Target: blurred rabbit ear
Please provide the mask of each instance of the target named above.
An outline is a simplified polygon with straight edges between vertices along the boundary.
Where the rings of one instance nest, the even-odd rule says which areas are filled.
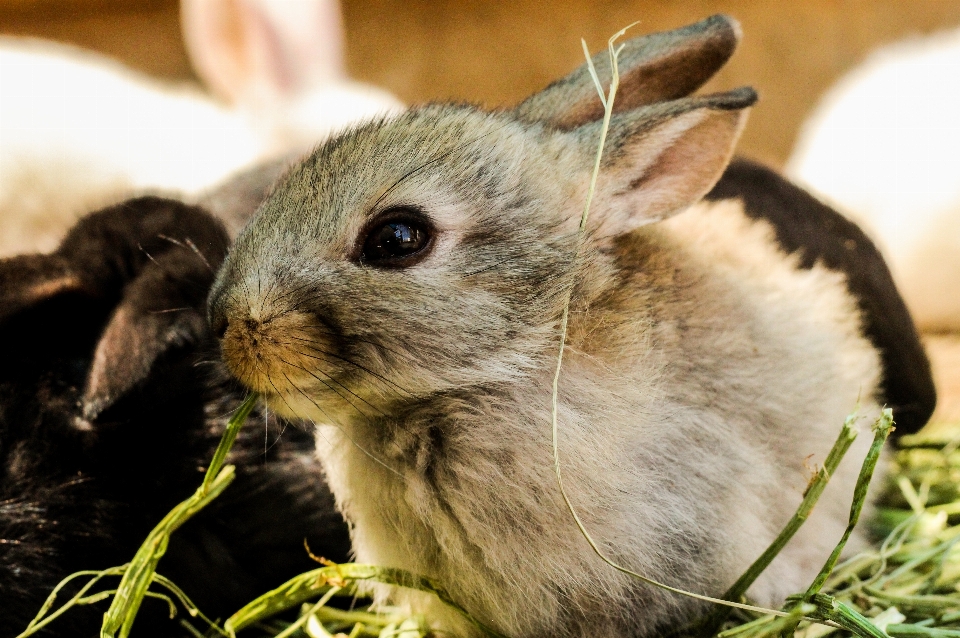
[[[126,289],[97,344],[83,396],[84,418],[92,420],[122,397],[148,379],[158,362],[166,356],[202,342],[208,333],[204,310],[206,292],[212,282],[214,274],[206,262],[191,251],[177,247],[155,258]]]
[[[730,161],[735,145],[746,119],[747,109],[757,101],[756,93],[749,87],[724,93],[660,103],[614,116],[611,120],[600,169],[591,214],[594,237],[600,238],[616,236],[669,217],[699,200],[713,187]],[[582,150],[582,172],[586,176],[592,167],[602,122],[596,122],[571,132]]]
[[[618,58],[620,84],[614,104],[614,112],[628,111],[649,104],[686,97],[701,87],[725,64],[737,47],[741,34],[738,21],[724,15],[714,15],[700,22],[671,31],[655,33],[626,41]],[[514,110],[519,119],[542,122],[562,130],[569,130],[603,118],[604,109],[586,64],[524,101]],[[606,89],[611,77],[608,51],[606,49],[592,58],[598,75]]]
[[[200,76],[213,91],[229,102],[258,106],[291,99],[316,86],[344,77],[342,20],[338,0],[181,0],[181,19],[184,38],[192,63]]]
[[[92,293],[72,268],[67,260],[55,255],[24,255],[0,260],[0,324],[6,319],[60,295],[74,293],[84,294]]]
[[[71,231],[53,257],[63,261],[90,287],[94,287],[115,306],[97,343],[83,398],[85,418],[92,419],[147,379],[157,362],[167,354],[200,341],[206,335],[205,300],[216,270],[225,254],[229,242],[222,224],[200,209],[175,201],[152,197],[145,197],[122,203],[84,218]]]
[[[93,225],[111,237],[114,254],[106,260],[114,268],[128,271],[121,298],[97,344],[83,396],[84,417],[91,420],[143,383],[162,359],[199,343],[208,335],[205,314],[206,297],[216,270],[226,253],[228,240],[222,224],[200,209],[177,202],[150,197],[134,200],[100,213]],[[123,255],[131,244],[136,244],[137,251]],[[94,227],[87,235],[96,235]],[[129,269],[131,258],[136,265]]]

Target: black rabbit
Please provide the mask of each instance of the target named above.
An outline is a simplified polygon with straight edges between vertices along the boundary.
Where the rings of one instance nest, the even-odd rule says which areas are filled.
[[[205,296],[229,242],[221,224],[199,209],[174,201],[145,196],[93,214],[79,222],[54,254],[21,256],[0,261],[0,461],[0,637],[21,633],[58,581],[77,570],[100,569],[128,562],[147,533],[171,507],[197,489],[227,419],[244,396],[215,362],[204,314]],[[236,443],[230,461],[238,465],[238,478],[220,498],[176,533],[158,571],[180,585],[207,616],[221,617],[312,564],[302,544],[306,538],[314,551],[338,561],[347,559],[349,537],[312,455],[313,437],[292,427],[280,433],[274,420],[256,412]],[[95,636],[107,603],[77,608],[49,626],[44,635]],[[184,631],[168,620],[166,603],[147,599],[134,635],[175,635]]]

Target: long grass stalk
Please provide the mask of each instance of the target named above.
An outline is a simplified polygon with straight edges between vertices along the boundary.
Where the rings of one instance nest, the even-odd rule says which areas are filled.
[[[712,603],[745,610],[777,616],[789,616],[786,612],[716,598],[691,592],[662,583],[631,570],[615,562],[603,553],[586,528],[576,511],[564,487],[559,454],[558,407],[559,383],[568,328],[569,314],[572,292],[572,288],[567,291],[560,324],[560,342],[552,388],[552,443],[554,468],[560,493],[579,530],[597,556],[607,564],[618,571],[655,587],[681,595]],[[623,47],[615,48],[615,43],[633,24],[613,35],[608,41],[608,47],[611,71],[611,80],[607,94],[605,94],[585,42],[582,43],[589,71],[594,81],[604,108],[604,113],[594,167],[579,227],[580,235],[584,235],[595,190],[617,90],[619,85],[618,56]]]
[[[259,597],[228,618],[223,628],[231,638],[235,638],[237,632],[256,623],[299,605],[320,595],[325,595],[335,587],[341,595],[355,596],[356,589],[353,585],[359,581],[369,581],[413,589],[433,594],[449,606],[457,611],[484,633],[492,638],[504,638],[501,634],[479,622],[454,600],[439,583],[429,578],[417,575],[401,569],[358,564],[333,564],[296,576],[277,588]]]
[[[114,638],[118,631],[121,638],[127,638],[149,586],[153,583],[158,563],[167,550],[171,534],[225,490],[235,477],[235,467],[223,464],[241,426],[255,405],[258,396],[252,394],[243,402],[229,422],[200,488],[189,498],[170,511],[150,533],[125,570],[110,607],[105,614],[100,634],[102,638]]]

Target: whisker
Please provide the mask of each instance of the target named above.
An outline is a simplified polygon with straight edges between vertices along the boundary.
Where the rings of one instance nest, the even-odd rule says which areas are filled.
[[[352,335],[346,337],[352,341],[369,345],[380,350],[387,352],[394,355],[400,359],[405,359],[407,355],[382,344],[372,340],[362,338]],[[331,331],[320,330],[316,330],[317,333],[321,335],[337,338],[343,338],[341,335]],[[306,338],[298,338],[302,340]],[[317,341],[311,341],[315,343]]]
[[[137,246],[140,251],[147,257],[149,261],[162,268],[158,262],[154,258],[147,250],[143,248],[142,244],[138,242]]]
[[[318,371],[322,374],[331,382],[339,386],[351,395],[371,408],[382,416],[386,416],[383,412],[358,395],[343,384],[322,371]],[[280,361],[286,364],[299,369],[316,378],[319,382],[320,380],[313,372],[301,366],[284,360],[279,358]],[[296,350],[292,350],[297,354],[304,356],[309,356]],[[357,411],[365,418],[369,417],[357,408]],[[347,399],[341,395],[341,398]]]
[[[269,447],[265,449],[265,453],[271,449],[278,444],[286,430],[289,423],[288,419],[281,419],[282,424],[281,429],[277,436],[275,440]]]
[[[201,260],[207,267],[210,272],[214,272],[214,269],[206,258],[191,239],[188,236],[184,241],[189,247]]]
[[[194,310],[194,308],[190,307],[181,307],[179,308],[175,308],[162,310],[158,310],[150,311],[150,314],[164,314],[183,311]]]
[[[280,391],[273,381],[268,372],[266,378],[277,394],[281,399],[285,403],[292,414],[296,414],[296,412],[289,403],[284,395]],[[285,378],[287,376],[284,374]]]
[[[372,454],[354,440],[341,425],[334,420],[330,418],[324,410],[298,386],[287,378],[288,382],[322,413],[326,417],[330,424],[338,428],[343,435],[358,449],[369,458],[394,474],[399,477],[402,481],[406,482],[405,477],[400,473]]]
[[[270,304],[274,304],[295,294],[306,288],[308,288],[314,285],[314,282],[307,282],[307,283],[285,292],[276,296],[270,300]],[[291,309],[298,309],[301,304],[298,304]]]
[[[258,262],[256,267],[257,273],[257,282],[258,294],[257,296],[260,301],[260,316],[264,315],[263,314],[263,309],[264,301],[261,295],[261,282],[262,278],[260,266]]]
[[[290,338],[298,340],[305,344],[312,352],[332,357],[351,365],[360,370],[408,395],[408,396],[414,399],[417,395],[401,386],[395,382],[373,371],[368,368],[349,359],[317,347],[317,342],[290,336]],[[329,362],[329,360],[321,357],[313,356],[301,352],[302,355],[319,360]]]
[[[360,416],[365,419],[369,419],[369,416],[365,413],[355,404],[349,399],[328,383],[309,370],[301,366],[292,363],[278,357],[279,361],[289,366],[307,373],[337,395],[357,411]],[[343,385],[327,375],[331,382],[345,388]],[[357,398],[366,403],[366,401],[357,396]],[[355,396],[356,396],[352,391],[346,390]]]
[[[284,363],[308,373],[322,383],[329,389],[335,392],[355,408],[366,421],[371,418],[362,412],[349,400],[331,387],[325,382],[310,371],[303,367],[280,359]],[[382,416],[388,416],[384,412],[380,410],[361,397],[357,395],[346,386],[329,375],[320,371],[325,376],[332,382],[338,385],[361,401],[369,406]],[[329,361],[320,357],[316,357],[295,349],[292,351],[297,354],[328,363]],[[401,423],[398,422],[394,424],[413,438],[418,438],[415,434]],[[399,445],[394,442],[398,450],[403,454],[403,449]]]
[[[516,257],[508,257],[498,262],[475,271],[466,274],[461,278],[465,278],[480,274],[496,268],[512,260],[516,259]]]

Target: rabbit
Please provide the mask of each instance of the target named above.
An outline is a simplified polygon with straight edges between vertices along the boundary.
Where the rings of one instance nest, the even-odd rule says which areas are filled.
[[[171,193],[192,198],[236,172],[256,163],[310,147],[325,135],[351,121],[398,109],[399,101],[384,91],[347,80],[343,69],[341,24],[336,0],[242,0],[186,0],[182,4],[184,33],[190,55],[204,81],[219,92],[220,101],[197,90],[151,79],[101,55],[52,42],[6,36],[0,39],[0,235],[0,256],[33,251],[51,252],[69,226],[84,212],[115,203],[137,192]]]
[[[876,416],[885,397],[883,340],[907,342],[890,360],[911,358],[916,382],[895,398],[922,420],[935,399],[923,350],[880,257],[858,231],[808,225],[804,212],[833,223],[840,217],[799,197],[774,173],[724,172],[756,94],[748,88],[690,98],[732,56],[741,32],[733,19],[718,15],[691,26],[627,41],[620,57],[620,83],[586,230],[578,232],[605,112],[585,66],[511,109],[488,111],[466,104],[431,104],[350,129],[324,143],[282,176],[233,244],[210,290],[209,318],[228,370],[278,413],[316,422],[317,450],[339,508],[350,523],[356,560],[412,571],[434,579],[476,620],[507,636],[651,636],[686,624],[706,605],[631,579],[601,561],[589,547],[563,500],[552,465],[551,406],[565,300],[570,295],[569,329],[557,395],[559,459],[571,505],[606,556],[650,578],[702,594],[720,595],[766,547],[794,511],[808,482],[807,457],[822,461],[856,404],[865,419]],[[750,591],[753,600],[772,605],[807,586],[844,531],[859,463],[850,459],[838,469],[809,521]],[[431,616],[440,631],[473,636],[474,627],[427,595],[374,588],[377,599],[404,602]],[[861,253],[870,274],[847,276],[858,264],[842,251]],[[871,436],[862,436],[849,455],[862,457]],[[610,76],[605,53],[594,58],[601,77]],[[882,323],[887,304],[895,316],[888,327]]]
[[[960,140],[956,114],[960,108],[960,30],[955,30],[899,42],[879,49],[830,88],[803,125],[786,167],[787,174],[864,226],[880,246],[921,329],[927,332],[960,332],[960,184],[953,157]]]
[[[70,573],[128,563],[152,527],[175,505],[198,488],[227,419],[245,395],[216,362],[211,335],[204,316],[205,296],[229,242],[222,225],[203,210],[172,200],[144,196],[84,217],[51,255],[31,254],[0,260],[0,468],[0,610],[0,636],[14,636],[24,630],[54,586]],[[340,562],[348,558],[349,536],[312,451],[312,437],[291,427],[280,435],[271,417],[269,434],[263,430],[267,413],[259,412],[241,433],[229,459],[237,465],[237,479],[220,497],[175,533],[157,571],[177,583],[210,618],[224,617],[262,593],[314,565],[303,546],[305,538],[314,552]],[[97,634],[108,601],[91,607],[77,607],[51,624],[43,636],[88,636]],[[168,615],[167,604],[147,598],[134,635],[189,635]],[[117,582],[105,580],[103,590]]]
[[[798,255],[800,268],[811,268],[817,263],[845,274],[848,291],[856,301],[862,317],[863,331],[880,354],[882,367],[880,396],[885,404],[893,409],[896,421],[893,438],[918,432],[931,418],[937,403],[937,394],[930,363],[911,315],[879,250],[858,226],[830,207],[768,167],[743,158],[736,158],[730,165],[716,185],[704,198],[709,201],[739,200],[747,217],[763,219],[773,226],[779,246],[786,253]]]

